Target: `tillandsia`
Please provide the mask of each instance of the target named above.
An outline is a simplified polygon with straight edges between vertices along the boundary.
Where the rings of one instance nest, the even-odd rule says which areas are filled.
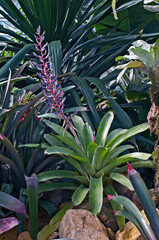
[[[70,120],[77,112],[75,111],[71,117],[66,116],[64,113],[64,103],[66,98],[64,95],[64,91],[59,81],[58,82],[58,77],[56,76],[54,71],[53,66],[50,61],[48,51],[47,52],[48,43],[44,43],[45,36],[45,32],[44,31],[41,35],[41,28],[40,25],[37,29],[35,37],[36,38],[36,42],[35,47],[37,51],[36,54],[34,51],[34,56],[36,57],[38,61],[36,61],[35,65],[37,69],[37,74],[40,80],[40,85],[43,90],[45,98],[45,100],[49,106],[50,109],[54,111],[55,115],[59,117],[59,120],[63,119],[63,128],[65,125],[65,131],[68,127],[69,128],[77,140],[77,136],[73,126]]]

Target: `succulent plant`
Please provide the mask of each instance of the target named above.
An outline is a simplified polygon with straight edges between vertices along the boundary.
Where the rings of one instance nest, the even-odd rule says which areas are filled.
[[[81,117],[75,115],[72,119],[79,139],[77,143],[75,137],[60,126],[47,120],[43,120],[52,130],[58,134],[58,135],[51,133],[51,135],[45,133],[44,137],[50,145],[50,147],[46,148],[45,153],[50,155],[55,154],[61,156],[73,167],[74,171],[60,170],[52,170],[38,174],[38,178],[39,182],[44,182],[53,179],[72,179],[72,182],[66,182],[62,181],[49,183],[39,183],[39,192],[51,190],[58,188],[74,189],[75,191],[72,197],[73,204],[77,205],[81,203],[89,192],[89,199],[91,211],[95,215],[99,214],[103,203],[103,189],[110,183],[115,180],[128,187],[132,190],[132,186],[129,180],[121,174],[127,169],[126,162],[131,162],[134,167],[155,167],[154,163],[149,159],[152,154],[137,152],[132,152],[126,153],[125,151],[135,149],[131,144],[123,144],[126,140],[139,133],[148,129],[148,123],[141,124],[130,129],[116,129],[108,134],[114,117],[113,112],[109,112],[104,115],[101,121],[95,136],[91,128],[88,123],[84,123]]]

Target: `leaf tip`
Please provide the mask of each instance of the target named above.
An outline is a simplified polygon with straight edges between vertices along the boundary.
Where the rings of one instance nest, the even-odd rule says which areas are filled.
[[[128,168],[128,173],[133,172],[131,171],[135,171],[135,169],[131,166],[129,162],[127,162]]]
[[[119,211],[114,210],[114,211],[115,216],[118,212]]]
[[[109,200],[113,199],[115,196],[113,195],[109,195],[107,196]]]

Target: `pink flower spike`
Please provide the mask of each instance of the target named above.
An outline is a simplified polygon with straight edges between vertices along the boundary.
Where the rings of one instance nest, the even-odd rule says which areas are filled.
[[[110,200],[114,198],[116,196],[112,195],[107,195],[108,199]]]
[[[114,211],[115,216],[118,212],[119,211],[114,210]]]

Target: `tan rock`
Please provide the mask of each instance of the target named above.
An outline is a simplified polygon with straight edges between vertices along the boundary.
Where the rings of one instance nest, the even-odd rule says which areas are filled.
[[[125,228],[123,232],[120,232],[120,230],[117,232],[115,237],[117,237],[114,239],[119,240],[144,240],[144,239],[141,235],[137,228],[135,227],[133,223],[129,221],[129,223],[128,221],[125,225]],[[149,223],[149,222],[143,210],[141,212],[144,217],[148,223]],[[156,209],[158,213],[159,213],[158,209]]]
[[[19,237],[18,235],[18,240],[32,240],[32,238],[30,236],[29,232],[27,231],[20,233]]]
[[[110,229],[114,232],[117,232],[118,228],[119,230],[118,226],[114,212],[109,200],[107,199],[109,198],[105,197],[103,199],[103,203],[101,211],[99,215],[98,216],[99,219],[106,228],[112,228]],[[80,205],[76,206],[74,206],[74,209],[84,209],[90,211],[89,200],[89,198],[86,198]]]
[[[69,238],[79,240],[109,240],[106,229],[104,226],[97,217],[93,216],[89,211],[81,209],[70,209],[72,210],[68,210],[63,218],[59,228],[59,237],[62,238]]]
[[[120,232],[120,229],[116,234],[116,240],[144,240],[143,236],[142,238],[140,232],[138,230],[134,225],[133,223],[129,221],[129,222],[125,224],[125,228],[123,232]]]

